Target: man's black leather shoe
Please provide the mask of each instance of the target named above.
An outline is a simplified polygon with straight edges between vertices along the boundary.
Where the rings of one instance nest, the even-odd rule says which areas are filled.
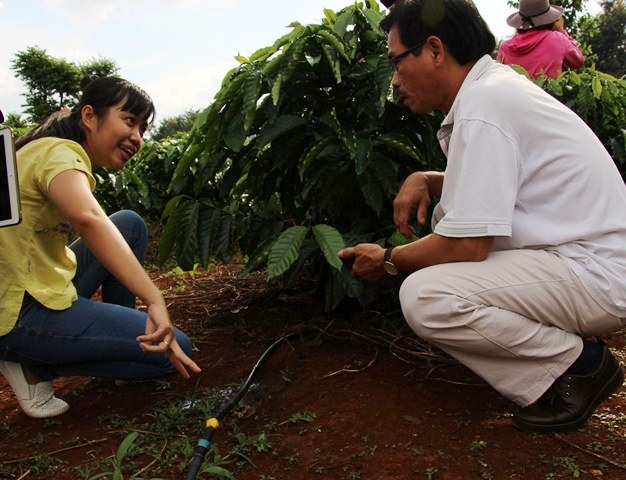
[[[523,431],[539,433],[572,431],[582,427],[598,406],[602,402],[612,395],[624,383],[624,375],[618,362],[607,347],[603,346],[602,360],[599,368],[593,374],[581,376],[566,373],[559,377],[540,399],[532,405],[520,409],[513,417],[513,425]]]

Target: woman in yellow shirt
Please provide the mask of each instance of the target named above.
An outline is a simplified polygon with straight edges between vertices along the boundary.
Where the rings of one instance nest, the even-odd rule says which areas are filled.
[[[154,115],[154,104],[145,92],[128,81],[113,77],[94,78],[84,88],[81,100],[70,112],[60,111],[49,117],[45,122],[16,141],[22,212],[22,224],[0,230],[0,370],[13,389],[20,405],[27,415],[38,418],[51,417],[66,412],[70,405],[54,396],[52,379],[65,376],[86,376],[121,379],[146,379],[162,377],[178,371],[185,378],[201,370],[189,356],[192,346],[188,337],[172,325],[163,297],[142,266],[147,240],[146,225],[140,217],[129,209],[107,216],[92,194],[96,183],[91,171],[96,168],[121,169],[142,145],[144,134]],[[147,313],[135,309],[136,296],[147,306]],[[102,286],[102,302],[89,299]],[[71,231],[76,233],[80,239],[67,246]]]

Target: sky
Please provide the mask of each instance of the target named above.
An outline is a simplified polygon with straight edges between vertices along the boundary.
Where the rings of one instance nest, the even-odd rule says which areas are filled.
[[[258,49],[271,45],[278,38],[290,32],[289,24],[295,21],[305,24],[322,22],[325,7],[336,11],[353,4],[353,0],[70,0],[0,0],[0,109],[5,113],[23,113],[24,86],[10,67],[16,53],[34,45],[45,50],[48,55],[78,64],[95,59],[109,58],[118,66],[118,75],[137,84],[149,93],[156,105],[158,120],[181,114],[191,109],[201,110],[210,104],[227,72],[239,63],[234,59],[238,55],[249,56]],[[496,36],[501,39],[513,33],[506,23],[507,16],[514,12],[504,0],[475,0],[477,7]]]

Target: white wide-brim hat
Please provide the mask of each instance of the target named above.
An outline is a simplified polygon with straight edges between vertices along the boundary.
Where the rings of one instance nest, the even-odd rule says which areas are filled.
[[[564,7],[550,5],[549,0],[520,0],[519,11],[511,15],[507,19],[507,24],[515,29],[522,30],[547,25],[553,23],[563,15]]]

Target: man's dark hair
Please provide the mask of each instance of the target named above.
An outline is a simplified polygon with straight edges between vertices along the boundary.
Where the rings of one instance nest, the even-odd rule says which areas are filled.
[[[492,54],[496,46],[495,37],[471,0],[396,0],[380,24],[382,30],[389,33],[393,26],[397,27],[400,39],[405,46],[415,45],[431,36],[436,36],[446,45],[456,60],[462,65],[479,59],[486,54]]]

